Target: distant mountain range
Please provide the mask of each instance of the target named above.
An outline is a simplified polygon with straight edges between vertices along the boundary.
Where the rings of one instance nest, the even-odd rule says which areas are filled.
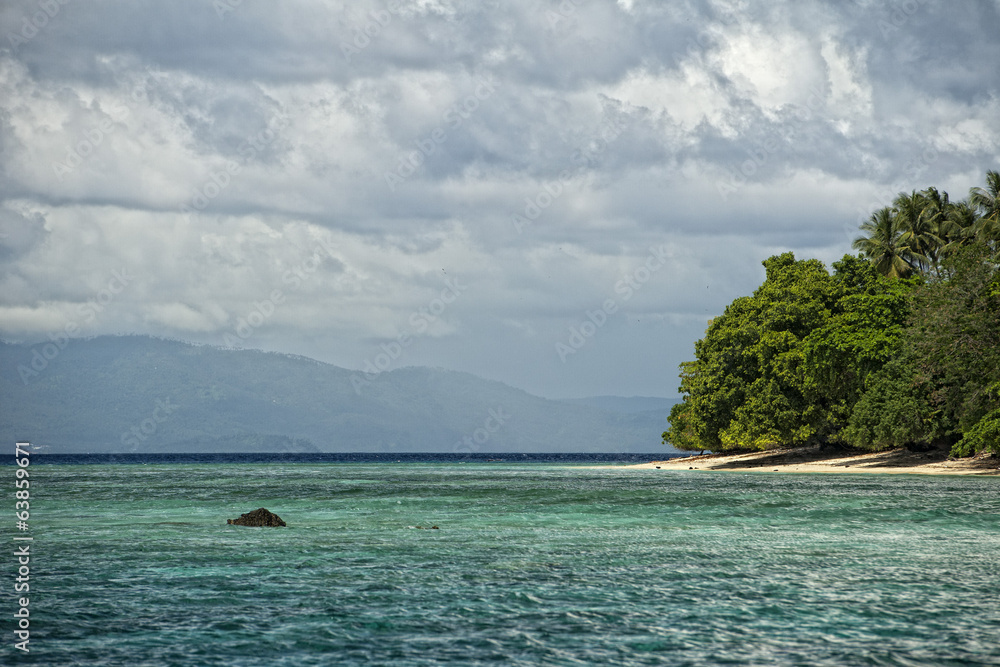
[[[0,343],[0,437],[4,441],[29,440],[48,453],[121,452],[620,452],[677,453],[660,442],[672,401],[668,399],[607,397],[561,401],[540,398],[501,383],[458,372],[427,368],[405,368],[369,376],[299,356],[211,347],[139,336],[111,336],[31,345]]]

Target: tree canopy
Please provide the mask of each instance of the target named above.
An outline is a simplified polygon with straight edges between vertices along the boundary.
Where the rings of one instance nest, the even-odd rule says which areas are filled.
[[[957,456],[988,450],[1000,452],[1000,275],[998,271],[1000,174],[990,171],[986,188],[973,188],[967,201],[955,203],[934,187],[902,194],[860,226],[863,233],[854,243],[858,256],[847,255],[829,271],[817,259],[798,260],[789,252],[765,260],[766,280],[751,296],[737,298],[709,326],[703,338],[695,343],[695,359],[681,365],[681,401],[671,412],[663,439],[679,449],[725,451],[763,450],[781,446],[821,443],[841,443],[872,450],[947,444]]]

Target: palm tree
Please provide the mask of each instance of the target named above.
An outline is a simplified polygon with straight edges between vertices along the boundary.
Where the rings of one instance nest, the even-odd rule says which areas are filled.
[[[938,251],[945,244],[940,235],[940,227],[945,218],[949,203],[947,193],[940,193],[933,187],[920,193],[914,191],[909,194],[900,193],[893,202],[893,207],[896,213],[897,223],[901,230],[900,243],[910,249],[910,263],[916,262],[916,268],[925,274],[938,269]]]
[[[975,232],[977,238],[995,247],[1000,244],[1000,172],[991,170],[987,172],[987,188],[974,187],[970,189],[969,203],[972,208],[978,211],[981,216],[977,222]]]
[[[978,218],[978,213],[965,201],[949,204],[946,215],[939,228],[941,238],[944,244],[938,250],[937,259],[944,260],[952,256],[960,249],[976,242],[975,231]],[[935,272],[936,277],[942,279],[950,278],[953,274],[953,267],[949,268],[947,262],[943,261],[936,265]]]
[[[974,242],[975,230],[979,217],[975,209],[966,201],[952,203],[947,213],[947,220],[941,225],[942,239],[946,243],[940,250],[940,257],[943,258],[954,252],[958,248]]]
[[[879,274],[890,277],[902,278],[911,274],[914,267],[911,263],[913,259],[909,247],[900,242],[903,231],[899,225],[898,218],[891,207],[882,207],[860,226],[861,231],[867,235],[854,239],[852,246],[868,259]]]

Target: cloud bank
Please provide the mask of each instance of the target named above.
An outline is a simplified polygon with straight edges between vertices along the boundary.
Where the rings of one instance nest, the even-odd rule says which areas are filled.
[[[785,250],[831,262],[848,252],[861,217],[902,191],[936,184],[958,198],[1000,164],[1000,3],[984,1],[690,1],[414,2],[90,2],[17,0],[0,7],[0,335],[11,340],[43,340],[73,323],[82,335],[131,332],[300,353],[353,369],[430,365],[468,371],[548,396],[675,395],[677,364],[689,357],[708,320],[763,280],[762,259]]]

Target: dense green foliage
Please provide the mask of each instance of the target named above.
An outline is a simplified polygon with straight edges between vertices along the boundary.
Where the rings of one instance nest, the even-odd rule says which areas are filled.
[[[860,227],[865,235],[853,244],[861,253],[836,262],[831,275],[818,260],[799,260],[788,253],[765,259],[766,280],[751,296],[735,299],[695,345],[695,360],[681,365],[682,402],[673,407],[663,441],[685,450],[739,451],[818,443],[841,443],[873,450],[948,444],[957,456],[988,450],[1000,453],[1000,246],[1000,173],[988,172],[986,188],[972,188],[968,201],[956,203],[934,188],[897,196],[893,206],[880,210]]]
[[[711,324],[704,338],[696,343],[696,360],[683,365],[681,392],[685,401],[675,406],[670,417],[671,429],[664,436],[675,446],[691,449],[734,450],[759,449],[831,439],[846,425],[851,409],[863,392],[867,377],[899,353],[913,280],[897,281],[878,275],[870,263],[849,255],[836,264],[832,276],[818,260],[796,261],[791,252],[765,260],[766,281],[752,296],[737,299]]]

